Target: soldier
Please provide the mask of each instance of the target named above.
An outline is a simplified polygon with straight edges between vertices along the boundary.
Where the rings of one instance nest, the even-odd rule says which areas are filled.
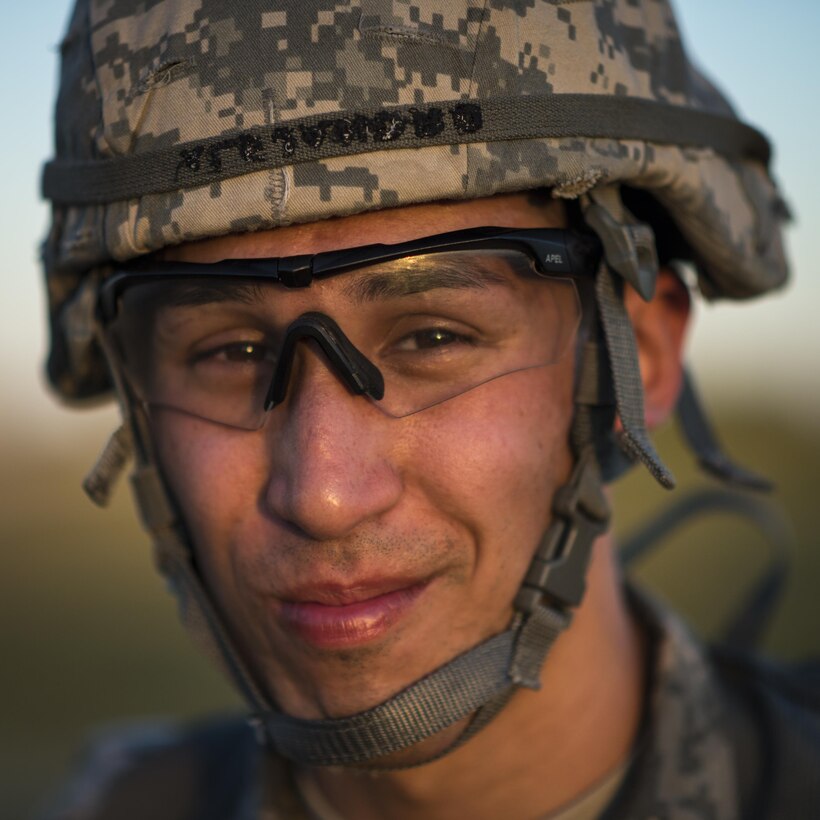
[[[63,45],[55,159],[45,167],[43,186],[55,209],[44,255],[53,319],[50,379],[69,400],[116,393],[124,419],[86,487],[103,504],[117,474],[132,456],[135,498],[188,626],[224,667],[251,705],[249,725],[217,722],[156,738],[118,737],[103,745],[57,817],[277,818],[798,817],[817,804],[820,720],[810,683],[733,654],[708,654],[667,609],[622,581],[613,552],[607,484],[639,462],[666,488],[675,483],[646,433],[677,408],[702,463],[731,483],[757,482],[717,450],[680,359],[691,299],[675,262],[690,261],[706,297],[740,299],[771,291],[787,278],[779,232],[786,210],[767,172],[769,148],[763,135],[738,120],[719,91],[687,61],[670,7],[663,1],[269,3],[78,1]]]

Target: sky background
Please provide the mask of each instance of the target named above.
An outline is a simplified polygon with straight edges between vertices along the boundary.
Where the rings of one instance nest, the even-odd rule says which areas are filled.
[[[815,407],[820,397],[820,315],[820,284],[816,272],[820,255],[816,241],[820,203],[818,188],[820,116],[820,90],[813,57],[820,28],[820,4],[814,0],[795,0],[782,8],[762,0],[682,0],[676,4],[690,52],[728,91],[744,119],[766,131],[775,144],[774,170],[797,218],[787,237],[795,278],[784,293],[751,304],[702,307],[689,349],[694,370],[711,401],[752,402],[780,407],[778,412],[799,417],[800,422],[817,423]],[[100,414],[65,413],[46,392],[41,373],[45,350],[44,300],[36,249],[47,223],[47,208],[38,195],[40,165],[52,152],[51,117],[57,70],[58,45],[69,9],[66,0],[39,0],[10,6],[11,19],[0,58],[4,123],[0,131],[3,194],[0,198],[0,228],[3,251],[3,296],[0,305],[0,374],[4,383],[0,397],[0,428],[5,441],[35,434],[40,443],[100,427]]]

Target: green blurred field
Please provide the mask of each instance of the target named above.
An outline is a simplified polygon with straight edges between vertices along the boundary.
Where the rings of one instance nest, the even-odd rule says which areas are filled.
[[[193,715],[214,709],[240,708],[229,688],[190,644],[177,623],[172,602],[153,571],[148,546],[135,521],[126,487],[121,487],[110,510],[98,511],[83,496],[78,483],[105,438],[103,430],[90,442],[85,435],[62,443],[57,453],[24,441],[6,443],[0,468],[3,550],[0,577],[0,648],[3,660],[0,732],[0,814],[5,817],[26,817],[61,777],[83,737],[96,725],[147,715]],[[782,656],[793,657],[820,650],[820,606],[815,586],[820,580],[820,559],[814,522],[820,474],[820,428],[798,429],[776,417],[722,412],[718,424],[731,452],[746,453],[746,463],[775,479],[795,525],[798,545],[788,595],[767,637],[767,649]],[[638,575],[683,609],[701,631],[710,635],[725,618],[762,565],[765,553],[763,541],[744,521],[713,517],[690,526],[639,567]],[[625,533],[671,498],[636,471],[617,489],[618,532]],[[659,436],[659,448],[669,459],[685,489],[698,481],[689,457],[680,453],[674,429]]]

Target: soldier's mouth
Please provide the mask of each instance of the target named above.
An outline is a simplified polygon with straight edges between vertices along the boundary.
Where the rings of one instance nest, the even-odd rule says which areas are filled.
[[[429,581],[400,581],[396,580],[356,585],[344,588],[328,586],[299,591],[295,596],[279,600],[279,617],[286,629],[317,648],[335,649],[352,647],[366,643],[381,636],[409,612],[428,585]]]

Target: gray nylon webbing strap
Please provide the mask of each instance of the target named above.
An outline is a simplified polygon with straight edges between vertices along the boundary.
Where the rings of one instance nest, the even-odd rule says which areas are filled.
[[[163,535],[155,536],[155,543],[159,549],[165,549],[176,567],[178,575],[184,577],[185,585],[185,594],[191,596],[202,621],[201,625],[196,624],[189,614],[188,622],[192,629],[202,628],[207,630],[207,635],[200,636],[213,642],[226,671],[244,699],[254,708],[268,708],[268,702],[262,694],[236,651],[234,643],[228,634],[222,620],[218,615],[187,554],[183,555],[176,547],[182,545],[175,532],[168,531]]]
[[[108,505],[113,487],[133,454],[133,444],[131,438],[131,433],[127,425],[122,424],[110,437],[98,459],[83,481],[82,485],[84,490],[89,497],[97,506],[104,507]]]
[[[178,579],[184,579],[186,594],[192,595],[202,617],[206,620],[210,635],[226,666],[228,672],[246,700],[257,708],[267,706],[266,702],[234,650],[233,645],[204,588],[191,562],[191,553],[178,531],[176,518],[156,468],[152,465],[140,465],[131,476],[132,484],[145,527],[152,536],[163,571]]]
[[[289,758],[308,765],[340,765],[366,762],[413,745],[470,715],[510,685],[507,672],[515,641],[515,632],[509,629],[461,655],[374,708],[350,717],[322,720],[305,720],[278,713],[259,715],[277,751]]]
[[[704,111],[642,99],[609,95],[555,94],[454,101],[426,106],[407,106],[339,112],[332,115],[319,115],[231,133],[145,153],[93,160],[53,160],[45,165],[41,188],[45,199],[71,204],[99,204],[203,186],[256,171],[325,159],[391,149],[540,138],[590,138],[633,139],[656,143],[709,148],[730,159],[754,159],[768,166],[771,146],[759,131],[735,119]]]
[[[571,621],[571,614],[542,605],[537,607],[529,617],[520,632],[509,674],[513,684],[536,690],[540,688],[540,672],[547,653],[557,638],[568,626]]]
[[[576,455],[591,448],[596,455],[602,474],[606,473],[606,463],[611,460],[611,453],[615,449],[610,435],[614,414],[615,398],[610,371],[603,342],[587,341],[581,353],[574,398],[574,411],[570,433],[570,439],[573,451]]]
[[[587,341],[582,348],[574,399],[575,404],[595,407],[602,406],[615,405],[615,398],[608,365],[605,359],[605,352],[597,341]]]
[[[449,753],[462,745],[492,721],[509,701],[518,686],[525,686],[536,690],[540,688],[540,671],[554,643],[571,622],[571,615],[546,606],[538,606],[519,630],[519,636],[508,675],[513,683],[479,709],[466,729],[452,745],[442,752],[440,756]]]
[[[620,439],[621,444],[631,456],[641,461],[662,486],[671,490],[675,485],[674,478],[657,453],[646,431],[644,417],[643,389],[638,361],[637,345],[631,323],[619,292],[616,274],[603,261],[596,280],[596,296],[610,358],[618,413],[623,429]]]

